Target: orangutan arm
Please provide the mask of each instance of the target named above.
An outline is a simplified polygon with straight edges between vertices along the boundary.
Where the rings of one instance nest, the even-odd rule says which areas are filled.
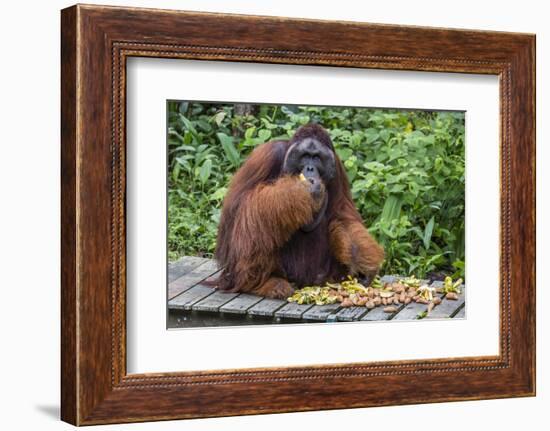
[[[239,210],[239,220],[238,225],[243,235],[248,235],[256,241],[255,245],[263,250],[272,250],[283,246],[290,238],[294,232],[311,221],[322,202],[322,199],[313,199],[310,190],[310,183],[299,179],[297,176],[284,176],[272,183],[258,185],[249,195]]]
[[[384,258],[384,250],[370,234],[361,222],[351,219],[342,219],[337,218],[332,220],[329,226],[329,237],[332,253],[339,262],[347,266],[353,275],[362,274],[368,277],[376,275]]]

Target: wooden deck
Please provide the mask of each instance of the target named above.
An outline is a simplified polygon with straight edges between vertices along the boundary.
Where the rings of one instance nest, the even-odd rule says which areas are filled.
[[[342,308],[339,303],[328,305],[304,305],[247,294],[221,292],[212,287],[205,285],[204,281],[214,279],[220,270],[214,260],[189,256],[169,264],[168,277],[168,308],[171,315],[180,315],[185,324],[169,324],[169,327],[217,326],[247,324],[314,322],[337,322],[397,320],[414,320],[427,309],[427,305],[413,302],[396,306],[397,311],[393,313],[384,313],[382,305],[371,310],[364,307],[356,307]],[[465,290],[463,285],[458,300],[448,300],[441,294],[442,302],[432,310],[426,319],[456,318],[465,318]],[[384,276],[381,281],[388,282],[394,280],[396,276]],[[430,286],[436,287],[442,283],[435,281]],[[203,324],[194,324],[194,320],[203,320]]]

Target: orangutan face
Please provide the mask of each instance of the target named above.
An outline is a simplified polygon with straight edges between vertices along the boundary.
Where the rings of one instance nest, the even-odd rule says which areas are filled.
[[[313,184],[322,183],[326,185],[335,175],[336,171],[335,156],[332,150],[314,137],[307,137],[292,144],[286,153],[283,169],[285,173],[296,174],[302,174]]]

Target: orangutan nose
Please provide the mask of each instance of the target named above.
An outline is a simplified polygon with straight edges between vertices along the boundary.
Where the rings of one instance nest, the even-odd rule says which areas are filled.
[[[312,165],[307,165],[303,168],[302,172],[306,178],[314,178],[319,177],[319,173],[316,167]]]

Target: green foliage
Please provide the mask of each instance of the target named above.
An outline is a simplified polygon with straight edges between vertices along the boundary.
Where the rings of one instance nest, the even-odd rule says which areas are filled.
[[[421,278],[430,272],[439,271],[464,277],[464,201],[465,179],[464,148],[464,114],[456,112],[435,112],[383,109],[216,104],[168,102],[169,193],[168,218],[169,229],[168,236],[169,259],[173,260],[183,255],[213,256],[221,206],[230,179],[255,146],[273,139],[287,139],[303,124],[318,122],[329,131],[337,152],[344,164],[350,181],[354,200],[369,230],[383,245],[386,251],[383,273],[415,274]]]

